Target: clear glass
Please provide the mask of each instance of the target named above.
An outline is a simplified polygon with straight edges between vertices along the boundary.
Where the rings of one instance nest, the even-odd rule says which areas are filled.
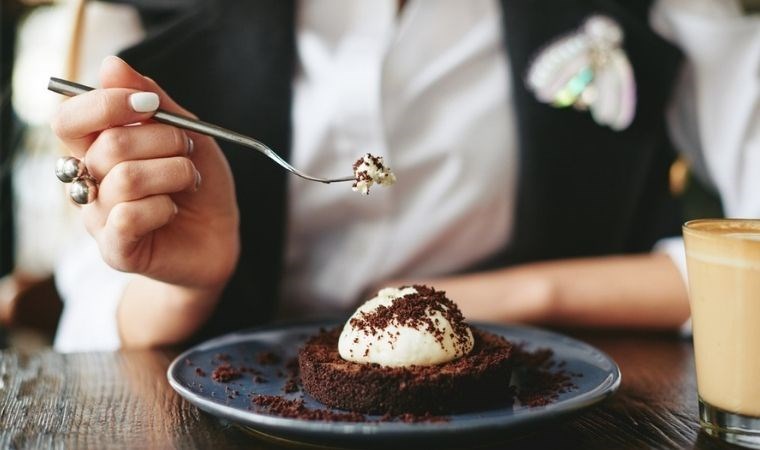
[[[760,220],[722,219],[707,219],[687,222],[683,228],[686,251],[700,410],[700,423],[707,434],[738,445],[760,449]]]

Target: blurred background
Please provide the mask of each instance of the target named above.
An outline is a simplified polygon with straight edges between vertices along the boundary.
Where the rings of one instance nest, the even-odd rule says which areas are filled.
[[[71,0],[48,1],[30,0],[2,0],[1,66],[2,98],[0,145],[0,290],[0,327],[30,328],[43,331],[46,339],[52,337],[62,308],[54,287],[52,274],[57,255],[70,243],[76,242],[84,232],[73,205],[66,194],[66,187],[50,174],[56,160],[63,152],[50,130],[50,119],[62,99],[46,89],[49,76],[58,76],[92,85],[97,85],[97,70],[103,58],[139,41],[144,36],[141,21],[132,7],[114,2]]]
[[[50,132],[49,120],[62,98],[45,90],[49,76],[58,76],[97,86],[97,70],[103,58],[137,42],[159,17],[140,17],[131,6],[118,1],[61,0],[57,1],[21,0],[2,0],[0,37],[2,98],[0,114],[0,290],[0,346],[14,345],[8,339],[7,330],[41,330],[40,339],[51,340],[61,311],[61,304],[55,291],[52,274],[56,259],[60,252],[85,232],[63,186],[53,175],[54,162],[63,151]],[[718,197],[692,177],[687,163],[680,160],[673,165],[671,172],[671,191],[684,202],[684,219],[722,216]]]

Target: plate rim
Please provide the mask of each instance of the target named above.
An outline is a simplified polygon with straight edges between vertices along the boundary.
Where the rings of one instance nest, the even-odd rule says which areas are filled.
[[[173,372],[190,354],[244,341],[252,334],[270,331],[284,330],[301,327],[319,328],[340,325],[340,320],[317,320],[270,324],[235,331],[206,340],[189,348],[176,356],[167,368],[166,375],[170,385],[181,397],[207,413],[249,426],[263,427],[270,433],[279,431],[296,432],[301,435],[316,435],[326,433],[336,433],[343,436],[356,435],[386,435],[402,436],[435,431],[437,435],[480,432],[523,425],[532,422],[535,416],[539,415],[542,421],[553,420],[599,403],[615,394],[622,383],[622,374],[618,365],[608,354],[590,344],[564,334],[538,327],[519,324],[498,324],[473,321],[470,325],[492,331],[517,329],[530,333],[535,333],[584,347],[607,361],[611,366],[608,376],[590,391],[573,398],[573,402],[566,404],[561,402],[532,408],[512,418],[508,423],[504,423],[504,416],[463,418],[455,422],[418,422],[414,423],[392,422],[340,422],[316,421],[282,417],[260,413],[252,410],[245,411],[205,398],[184,386],[173,376]]]

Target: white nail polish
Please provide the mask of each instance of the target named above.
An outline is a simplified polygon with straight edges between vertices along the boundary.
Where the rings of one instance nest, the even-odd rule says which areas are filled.
[[[191,156],[193,154],[194,150],[194,140],[188,136],[187,139],[188,140],[187,147],[187,156]]]
[[[157,94],[150,92],[137,92],[129,96],[129,101],[132,108],[135,112],[142,113],[153,112],[157,110],[159,105],[159,98]]]
[[[179,211],[178,207],[176,203],[173,203],[173,211],[174,215],[177,215]]]
[[[201,185],[202,178],[200,172],[196,171],[195,176],[195,191],[198,191]]]

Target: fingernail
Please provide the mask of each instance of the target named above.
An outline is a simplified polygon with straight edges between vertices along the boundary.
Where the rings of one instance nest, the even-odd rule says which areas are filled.
[[[177,215],[179,211],[178,208],[177,204],[175,203],[173,203],[173,207],[174,215]]]
[[[140,113],[153,112],[157,110],[159,105],[159,98],[157,94],[150,92],[137,92],[129,96],[129,101],[131,106],[134,111]]]
[[[194,143],[193,139],[188,136],[187,139],[188,140],[187,147],[187,156],[191,156],[193,154],[194,150]]]
[[[108,55],[103,59],[103,63],[105,63],[111,61],[115,61],[123,63],[125,63],[125,61],[121,58],[115,55]]]
[[[195,191],[198,191],[200,187],[202,179],[200,172],[196,171],[195,176]]]

